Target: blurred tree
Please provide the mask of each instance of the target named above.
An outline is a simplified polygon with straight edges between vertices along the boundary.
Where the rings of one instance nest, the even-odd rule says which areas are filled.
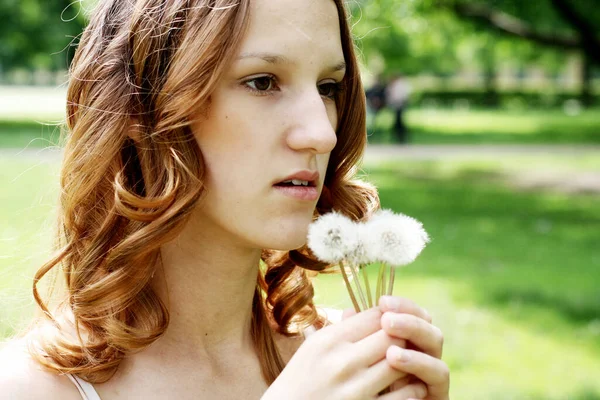
[[[590,104],[592,100],[591,81],[593,64],[600,66],[600,9],[596,0],[539,0],[534,2],[518,0],[434,0],[435,5],[450,8],[461,18],[473,21],[481,28],[495,31],[505,35],[564,50],[572,50],[581,52],[583,58],[581,76],[582,82],[581,99],[584,104]]]
[[[455,49],[458,45],[457,41],[464,37],[465,25],[459,23],[447,13],[431,13],[425,16],[418,0],[407,0],[400,2],[396,0],[360,0],[349,3],[355,25],[353,31],[358,38],[365,59],[370,69],[377,74],[392,74],[398,72],[405,74],[429,73],[441,76],[449,76],[456,72],[460,66]]]
[[[401,2],[394,0],[363,0],[349,3],[355,21],[354,32],[359,38],[367,66],[376,74],[390,75],[399,72],[410,75],[428,73],[442,78],[452,76],[464,69],[482,71],[483,85],[486,92],[485,101],[487,105],[497,105],[499,101],[496,88],[496,78],[499,58],[505,60],[512,58],[513,64],[518,64],[524,60],[531,59],[535,53],[528,44],[518,40],[505,38],[481,29],[459,18],[447,8],[440,8],[434,0],[405,0]]]
[[[41,68],[55,70],[66,68],[72,59],[74,51],[71,47],[71,43],[75,37],[81,33],[86,22],[81,3],[73,0],[1,0],[0,5],[0,13],[2,20],[0,27],[0,70],[8,71],[14,68],[21,68],[32,69]]]

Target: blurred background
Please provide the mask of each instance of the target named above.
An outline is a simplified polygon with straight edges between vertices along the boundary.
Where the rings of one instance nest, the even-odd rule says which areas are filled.
[[[369,142],[362,174],[379,187],[383,206],[419,218],[434,240],[415,263],[398,271],[395,294],[410,297],[428,309],[445,334],[445,360],[452,370],[451,395],[452,399],[561,399],[584,400],[600,399],[600,6],[599,0],[355,0],[348,3],[359,48],[369,108]],[[49,0],[0,0],[0,277],[0,339],[12,335],[32,316],[31,275],[47,258],[52,245],[60,163],[60,123],[64,119],[66,71],[93,1]],[[318,304],[347,308],[350,304],[339,276],[316,278]]]

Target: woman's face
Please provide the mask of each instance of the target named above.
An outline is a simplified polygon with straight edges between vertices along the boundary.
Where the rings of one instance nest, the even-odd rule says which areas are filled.
[[[336,144],[337,114],[335,96],[345,73],[337,10],[333,0],[253,0],[251,8],[249,26],[236,58],[217,86],[207,110],[199,112],[193,128],[207,167],[206,194],[197,210],[197,220],[201,227],[217,234],[232,237],[243,246],[287,250],[300,247],[305,243],[308,227],[322,189],[330,153]]]

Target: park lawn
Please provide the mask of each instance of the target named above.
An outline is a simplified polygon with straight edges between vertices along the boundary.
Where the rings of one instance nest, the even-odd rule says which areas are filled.
[[[446,336],[445,358],[452,371],[452,399],[600,399],[600,300],[597,287],[600,280],[600,249],[597,244],[600,227],[600,196],[516,191],[502,185],[487,160],[476,175],[475,162],[398,162],[367,168],[370,178],[378,184],[383,206],[406,213],[422,221],[434,240],[415,263],[401,270],[397,279],[396,294],[410,297],[428,309]],[[339,277],[322,277],[316,290],[321,303],[344,308],[350,305]]]
[[[407,109],[406,114],[406,123],[408,127],[410,142],[420,144],[526,144],[534,143],[541,144],[564,143],[600,143],[600,109],[586,110],[575,116],[566,115],[562,110],[493,110]],[[393,123],[393,114],[386,110],[377,116],[370,138],[373,143],[392,143],[394,139],[390,130]]]
[[[379,188],[383,206],[404,212],[421,220],[434,240],[415,263],[399,271],[395,293],[410,297],[428,309],[445,334],[445,359],[452,371],[451,398],[498,400],[510,399],[579,400],[600,399],[600,302],[597,286],[600,281],[600,248],[596,245],[600,226],[600,196],[518,191],[500,182],[491,160],[478,167],[476,161],[430,162],[398,162],[366,166],[366,171]],[[44,261],[50,241],[56,192],[57,161],[27,159],[11,156],[0,159],[0,321],[0,335],[8,336],[27,318],[32,306],[30,299],[30,273]],[[341,308],[350,306],[339,275],[318,277],[315,282],[317,304]]]
[[[31,292],[31,278],[33,273],[47,258],[52,242],[52,234],[54,227],[58,188],[58,158],[39,153],[25,156],[1,154],[0,159],[0,337],[5,336],[18,329],[34,307]]]
[[[59,123],[46,121],[18,120],[4,120],[0,118],[0,148],[9,148],[16,149],[52,147],[60,144],[61,134],[61,127]]]

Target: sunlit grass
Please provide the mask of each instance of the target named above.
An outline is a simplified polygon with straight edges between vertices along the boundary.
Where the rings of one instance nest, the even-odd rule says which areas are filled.
[[[42,156],[38,157],[27,157],[2,155],[0,162],[0,336],[7,336],[28,319],[33,309],[33,300],[31,294],[31,285],[33,273],[48,257],[52,242],[58,189],[58,166],[57,157]]]
[[[522,192],[512,189],[496,178],[491,160],[476,174],[477,162],[448,161],[443,163],[397,162],[368,168],[370,178],[378,184],[383,206],[421,219],[434,240],[415,263],[401,270],[397,280],[396,294],[410,297],[428,309],[447,337],[445,358],[452,370],[452,399],[600,399],[600,308],[598,285],[600,278],[600,249],[597,244],[600,221],[600,195],[570,195],[552,192]],[[339,276],[319,278],[317,292],[322,303],[337,307],[350,305]]]
[[[379,187],[383,206],[421,219],[434,240],[417,261],[399,271],[395,293],[413,299],[428,310],[445,335],[445,359],[452,371],[451,399],[474,399],[599,400],[600,395],[600,298],[597,293],[600,280],[600,248],[597,241],[600,228],[600,195],[571,195],[554,192],[520,191],[507,186],[504,180],[496,178],[508,167],[499,161],[451,161],[440,162],[398,162],[366,166],[369,176]],[[29,319],[33,308],[31,297],[31,274],[47,257],[51,242],[57,191],[58,158],[3,156],[0,164],[0,336],[7,336]],[[342,308],[350,306],[340,275],[318,277],[316,281],[316,301],[322,305]],[[524,169],[541,168],[552,163],[542,157],[538,161],[522,156],[508,164],[516,174],[520,165]],[[591,159],[571,168],[596,168],[596,161]],[[558,166],[569,167],[564,158]]]

